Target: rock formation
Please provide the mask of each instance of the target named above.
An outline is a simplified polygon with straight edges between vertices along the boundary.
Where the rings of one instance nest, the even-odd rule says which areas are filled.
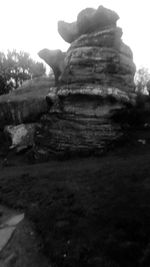
[[[117,13],[102,6],[99,6],[97,10],[96,10],[92,8],[87,8],[83,10],[78,14],[77,19],[77,26],[79,34],[84,34],[101,30],[102,29],[109,27],[116,26],[116,22],[119,18],[118,14]]]
[[[87,8],[83,10],[79,13],[77,17],[77,21],[70,23],[65,22],[63,21],[59,21],[58,24],[58,31],[61,36],[66,42],[71,43],[77,39],[79,37],[84,34],[101,30],[110,26],[116,26],[116,22],[119,18],[119,16],[115,12],[105,8],[101,6],[96,10],[92,8]]]
[[[64,68],[60,78],[60,84],[59,88],[51,88],[46,100],[50,105],[49,113],[43,116],[41,120],[42,127],[40,127],[40,139],[37,138],[36,142],[43,145],[52,152],[72,153],[77,152],[84,153],[88,153],[92,152],[97,153],[102,150],[113,141],[120,137],[122,134],[121,124],[117,123],[113,120],[113,115],[117,113],[128,105],[132,105],[134,101],[134,82],[135,66],[133,62],[133,57],[131,49],[121,41],[122,31],[116,24],[119,17],[115,12],[100,6],[97,10],[89,8],[81,11],[77,17],[77,21],[72,23],[58,22],[58,31],[65,41],[72,43],[66,54]]]
[[[10,149],[17,148],[17,152],[21,152],[20,151],[28,148],[34,146],[34,137],[36,129],[36,125],[35,123],[31,123],[29,124],[20,124],[16,126],[10,125],[11,126],[6,126],[4,129],[5,134],[11,139],[11,144]]]
[[[43,59],[53,70],[55,78],[55,84],[57,87],[59,80],[59,78],[62,73],[64,69],[64,62],[65,54],[67,53],[64,53],[60,50],[51,50],[44,48],[46,49],[43,49],[38,53],[39,57]]]
[[[31,93],[19,94],[12,94],[0,97],[0,130],[4,129],[5,125],[13,124],[6,129],[13,133],[12,137],[12,146],[23,147],[31,144],[45,155],[54,154],[68,155],[76,153],[87,154],[92,153],[99,154],[112,143],[123,135],[122,125],[123,121],[120,121],[118,114],[122,113],[127,107],[131,106],[135,103],[134,82],[135,66],[133,62],[133,57],[131,49],[121,40],[122,34],[122,29],[117,27],[116,23],[119,17],[115,12],[100,6],[97,10],[90,8],[81,11],[77,17],[77,21],[72,23],[58,22],[58,31],[64,40],[71,43],[71,44],[66,54],[58,50],[53,50],[43,49],[37,54],[53,69],[55,76],[55,86],[50,88],[41,88],[40,93],[36,94]],[[31,122],[38,122],[32,127]],[[24,124],[28,123],[27,128]],[[31,135],[31,139],[27,137]],[[34,131],[30,130],[34,128]]]
[[[78,36],[79,35],[77,31],[77,29],[76,22],[68,23],[63,21],[59,21],[58,24],[58,31],[61,36],[66,42],[70,43],[74,41]]]

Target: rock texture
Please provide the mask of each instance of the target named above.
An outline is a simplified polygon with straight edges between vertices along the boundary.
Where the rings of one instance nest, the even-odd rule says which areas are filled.
[[[119,17],[115,12],[100,6],[97,10],[92,8],[88,8],[80,12],[76,21],[72,23],[62,22],[58,22],[58,30],[63,39],[71,44],[66,54],[58,50],[53,50],[43,49],[37,54],[53,69],[55,76],[55,87],[51,87],[48,94],[44,97],[22,98],[16,99],[16,97],[0,102],[0,116],[1,128],[5,125],[27,123],[39,120],[36,129],[34,144],[36,148],[47,156],[52,153],[56,154],[67,155],[78,153],[90,155],[90,153],[99,154],[112,144],[112,143],[123,135],[122,126],[123,122],[115,119],[120,112],[135,103],[134,82],[135,66],[131,49],[122,41],[122,29],[117,27],[116,23]],[[17,125],[18,129],[23,126]]]
[[[66,42],[71,43],[77,39],[79,37],[84,34],[97,31],[110,26],[116,26],[116,22],[119,18],[118,14],[117,13],[102,6],[98,6],[100,7],[97,9],[91,8],[87,8],[83,10],[79,13],[77,17],[77,21],[70,23],[65,22],[63,21],[59,21],[58,24],[58,31],[61,36]]]
[[[71,43],[79,36],[77,29],[77,27],[76,22],[68,23],[64,21],[59,21],[58,24],[58,31],[61,36],[66,42]]]
[[[10,125],[5,127],[4,130],[4,131],[8,136],[11,140],[11,149],[13,148],[17,148],[18,153],[19,152],[22,150],[26,149],[26,148],[34,146],[34,137],[36,129],[36,124],[32,123],[33,124],[20,124],[16,126]]]
[[[49,150],[50,153],[62,153],[69,154],[73,155],[77,153],[89,155],[91,153],[97,154],[102,152],[110,143],[120,137],[122,134],[120,125],[112,122],[111,117],[113,113],[122,108],[124,104],[116,101],[111,97],[104,97],[96,92],[92,94],[88,94],[88,92],[79,92],[70,94],[69,91],[67,95],[63,90],[59,92],[60,110],[57,106],[51,109],[49,114],[44,115],[41,120],[42,123],[38,130],[40,136],[36,136],[36,144],[44,146],[44,148]]]
[[[133,79],[135,72],[135,66],[132,59],[133,59],[132,53],[129,47],[122,42],[120,37],[121,35],[121,29],[117,28],[112,28],[98,32],[84,35],[80,37],[75,41],[71,45],[67,53],[66,58],[66,66],[62,75],[62,82],[66,84],[79,83],[99,83],[104,86],[117,87],[124,91],[133,91],[134,87]]]
[[[110,26],[116,26],[116,22],[119,18],[118,14],[115,12],[106,8],[101,5],[96,10],[92,8],[87,8],[83,10],[78,14],[77,19],[77,28],[80,35],[83,34],[97,31]]]
[[[55,78],[55,84],[57,87],[59,80],[59,78],[64,69],[64,62],[65,54],[67,53],[63,53],[61,50],[57,49],[59,50],[51,50],[44,48],[46,49],[43,49],[38,53],[39,57],[43,59],[53,70]]]
[[[49,113],[42,117],[39,132],[41,131],[40,138],[35,139],[38,145],[43,144],[50,152],[57,153],[64,153],[69,154],[78,152],[83,153],[98,153],[102,151],[115,140],[122,136],[122,132],[121,123],[115,123],[113,116],[126,107],[133,104],[135,99],[134,90],[134,82],[135,66],[133,62],[133,55],[131,49],[121,41],[122,33],[122,29],[115,25],[119,17],[115,12],[100,6],[97,10],[90,8],[81,11],[77,17],[77,21],[72,23],[58,22],[58,31],[65,41],[72,42],[66,54],[64,69],[60,77],[60,84],[59,88],[51,88],[50,92],[46,99],[50,107]]]

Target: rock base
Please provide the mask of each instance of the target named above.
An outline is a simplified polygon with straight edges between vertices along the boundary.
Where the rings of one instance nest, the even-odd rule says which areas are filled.
[[[57,99],[48,113],[42,116],[38,130],[39,134],[35,136],[36,140],[35,142],[38,146],[42,145],[50,153],[67,154],[81,154],[100,153],[108,147],[113,142],[123,135],[121,124],[113,122],[113,116],[127,105],[130,105],[134,98],[130,95],[117,89],[105,88],[98,86],[87,85],[89,86],[80,87],[79,90],[70,87],[67,89],[62,87],[57,93]],[[49,94],[47,99],[51,104],[53,100],[53,94]]]

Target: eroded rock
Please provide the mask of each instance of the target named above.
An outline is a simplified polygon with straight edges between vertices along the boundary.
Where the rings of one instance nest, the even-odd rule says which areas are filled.
[[[61,75],[64,69],[65,61],[64,61],[66,53],[64,53],[60,50],[50,50],[45,48],[38,52],[39,57],[43,59],[53,70],[55,78],[55,85],[58,85],[60,75]]]
[[[64,153],[68,155],[76,153],[87,154],[92,153],[96,154],[102,151],[112,143],[123,135],[122,122],[118,122],[114,121],[114,117],[122,110],[126,109],[130,106],[134,105],[136,96],[135,94],[134,75],[136,70],[131,49],[121,40],[123,30],[115,25],[119,17],[117,13],[101,6],[97,9],[89,8],[82,10],[77,17],[77,21],[72,23],[58,22],[58,30],[63,39],[71,44],[66,54],[64,69],[61,74],[59,87],[52,88],[46,99],[50,106],[49,114],[42,116],[40,128],[40,141],[37,135],[36,140],[37,144],[43,143],[44,149],[46,149],[51,153]]]
[[[34,128],[27,125],[22,125],[7,127],[12,139],[12,147],[21,147],[35,144],[37,149],[36,158],[40,157],[38,151],[42,151],[42,156],[47,157],[49,153],[56,154],[67,155],[79,153],[89,155],[90,153],[99,154],[117,140],[123,135],[122,121],[117,121],[113,118],[122,110],[126,109],[130,106],[134,105],[136,96],[134,92],[135,87],[134,82],[135,66],[131,49],[122,41],[122,29],[115,25],[119,17],[115,12],[101,6],[97,9],[89,8],[81,11],[77,17],[77,21],[72,23],[58,22],[58,31],[64,40],[71,43],[70,47],[66,53],[62,53],[61,50],[53,50],[43,49],[37,54],[53,69],[55,76],[55,87],[51,87],[49,92],[44,99],[46,103],[47,111],[42,115],[36,128],[36,134]],[[25,111],[22,116],[22,107],[18,110],[19,116],[13,110],[11,102],[10,114],[15,121],[23,121],[25,117]],[[9,104],[7,102],[7,112]]]
[[[83,10],[78,14],[77,19],[77,25],[78,31],[80,35],[83,34],[92,32],[104,29],[105,28],[112,26],[116,26],[116,22],[119,18],[118,14],[115,12],[102,6],[99,6],[97,10],[96,10],[92,8],[87,8]]]
[[[59,109],[58,106],[50,109],[49,113],[43,116],[41,120],[41,125],[38,130],[40,134],[40,137],[36,136],[36,145],[42,144],[42,147],[50,153],[58,155],[62,154],[69,155],[81,154],[82,155],[97,154],[103,151],[119,138],[121,138],[123,134],[121,124],[117,123],[113,121],[113,116],[121,110],[125,108],[129,103],[134,103],[135,98],[134,94],[129,94],[116,88],[104,87],[92,84],[86,84],[82,87],[76,84],[67,87],[62,86],[57,95],[59,99]]]
[[[129,91],[134,89],[134,83],[133,79],[135,71],[135,65],[130,58],[126,55],[122,53],[117,51],[116,49],[103,47],[103,48],[98,47],[94,47],[81,47],[70,50],[67,54],[66,60],[67,64],[65,69],[62,75],[62,81],[67,84],[77,83],[94,82],[92,83],[100,82],[101,85],[105,85],[113,87],[117,87],[123,90]]]
[[[36,124],[32,123],[33,124],[21,124],[16,126],[10,125],[5,127],[4,130],[5,134],[9,136],[11,140],[11,144],[10,148],[17,148],[17,152],[19,152],[22,150],[26,149],[26,148],[34,146],[34,137],[36,128]]]
[[[58,24],[58,31],[61,36],[66,42],[71,43],[79,36],[77,28],[77,26],[76,22],[68,23],[64,21],[59,21]]]
[[[78,14],[77,19],[75,22],[70,23],[63,21],[59,21],[58,24],[58,31],[61,36],[66,42],[71,43],[81,36],[81,35],[97,31],[105,29],[109,27],[114,27],[116,26],[116,22],[119,18],[118,14],[117,13],[102,6],[99,6],[97,10],[93,8],[87,8],[83,10]]]

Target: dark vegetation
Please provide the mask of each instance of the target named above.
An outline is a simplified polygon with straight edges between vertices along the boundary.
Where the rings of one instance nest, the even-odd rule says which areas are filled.
[[[15,50],[11,51],[8,51],[7,54],[0,52],[0,95],[5,94],[6,94],[12,90],[17,88],[22,85],[24,81],[43,76],[45,74],[46,70],[43,64],[44,63],[36,62],[34,61],[27,52],[22,51],[18,52]]]
[[[150,101],[149,97],[139,94],[137,101],[137,105],[122,111],[114,120],[118,121],[122,121],[122,126],[124,130],[124,137],[118,142],[114,144],[102,155],[98,157],[76,158],[53,160],[43,163],[31,158],[32,154],[29,150],[21,154],[16,155],[14,151],[9,151],[7,144],[2,132],[0,136],[0,200],[2,204],[24,211],[27,217],[33,224],[36,231],[42,241],[41,250],[50,260],[52,267],[131,267],[150,267],[150,130],[149,107]],[[30,91],[34,95],[35,90],[40,91],[42,81],[41,79],[39,88],[35,87],[33,82],[30,88],[25,87],[26,93]],[[21,91],[17,90],[14,94],[16,97],[21,95]]]
[[[146,88],[149,92],[150,88],[150,74],[148,69],[143,67],[142,67],[138,69],[135,75],[135,76],[136,92],[141,93],[146,93],[144,92]]]
[[[94,267],[101,266],[149,266],[150,258],[150,163],[150,128],[140,125],[129,133],[125,143],[121,143],[111,151],[100,157],[90,157],[86,158],[50,161],[46,163],[39,163],[31,164],[28,154],[16,155],[12,152],[7,152],[6,147],[1,156],[1,159],[7,156],[7,163],[1,165],[0,190],[0,199],[2,203],[17,209],[24,210],[27,216],[33,223],[36,231],[42,239],[42,250],[49,258],[53,266],[62,266],[67,267],[82,266],[90,266]],[[146,140],[145,145],[138,140]]]

